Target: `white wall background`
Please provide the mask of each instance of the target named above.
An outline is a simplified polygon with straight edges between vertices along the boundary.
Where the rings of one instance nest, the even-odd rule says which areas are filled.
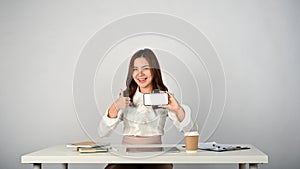
[[[81,49],[90,36],[106,24],[123,16],[141,12],[161,12],[178,16],[193,24],[199,29],[204,32],[215,46],[223,63],[227,80],[228,97],[223,118],[215,133],[210,140],[225,143],[247,143],[254,144],[269,155],[269,164],[258,166],[263,169],[295,169],[299,167],[300,149],[299,123],[300,115],[300,92],[299,88],[300,76],[300,52],[299,1],[286,0],[212,1],[161,1],[157,0],[147,1],[40,1],[29,0],[25,1],[7,0],[0,0],[0,7],[0,115],[0,169],[28,169],[33,166],[26,164],[20,164],[20,155],[49,146],[87,139],[81,130],[74,113],[72,93],[72,80],[74,68]],[[195,166],[175,165],[175,168],[236,168],[232,165],[211,165]],[[78,165],[71,165],[71,168],[103,168],[103,165]],[[48,169],[59,167],[53,164],[43,166]]]

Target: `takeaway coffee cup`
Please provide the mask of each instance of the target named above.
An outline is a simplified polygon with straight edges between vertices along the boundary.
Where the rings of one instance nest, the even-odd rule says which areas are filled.
[[[186,152],[188,153],[192,153],[197,152],[198,148],[198,144],[199,134],[197,131],[193,131],[191,132],[187,132],[184,134],[185,138],[184,136],[185,144]]]

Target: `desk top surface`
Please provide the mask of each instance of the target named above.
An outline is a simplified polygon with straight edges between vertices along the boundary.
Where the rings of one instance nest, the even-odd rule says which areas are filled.
[[[268,163],[268,156],[264,153],[252,145],[247,145],[251,149],[243,150],[220,152],[216,152],[199,150],[195,153],[186,153],[184,149],[181,144],[175,145],[168,144],[158,145],[162,147],[176,146],[181,152],[154,152],[132,153],[128,153],[119,150],[123,150],[119,148],[129,147],[122,145],[112,145],[110,151],[105,153],[81,153],[77,151],[73,148],[67,148],[66,145],[59,145],[39,150],[22,156],[20,161],[23,163],[164,163],[201,164],[201,163],[205,164],[214,163],[212,164],[241,163]],[[152,147],[157,147],[157,145],[150,145]],[[148,147],[148,145],[144,145]]]

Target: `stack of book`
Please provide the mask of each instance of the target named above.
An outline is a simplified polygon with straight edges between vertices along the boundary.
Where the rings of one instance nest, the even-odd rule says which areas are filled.
[[[88,141],[83,141],[85,142],[80,142],[67,144],[67,147],[70,148],[77,148],[75,149],[81,153],[95,153],[104,152],[108,152],[109,143],[103,143]]]

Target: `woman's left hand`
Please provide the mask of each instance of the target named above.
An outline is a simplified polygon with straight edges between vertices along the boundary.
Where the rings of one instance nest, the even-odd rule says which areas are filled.
[[[168,105],[163,105],[160,107],[166,108],[175,113],[177,116],[180,122],[181,121],[185,118],[184,117],[185,113],[183,109],[179,104],[175,98],[171,93],[167,92],[164,92],[168,94]]]
[[[180,111],[178,110],[181,108],[174,96],[169,92],[165,91],[167,92],[163,92],[163,93],[167,93],[168,95],[168,105],[163,105],[160,107],[166,108],[174,112]]]

